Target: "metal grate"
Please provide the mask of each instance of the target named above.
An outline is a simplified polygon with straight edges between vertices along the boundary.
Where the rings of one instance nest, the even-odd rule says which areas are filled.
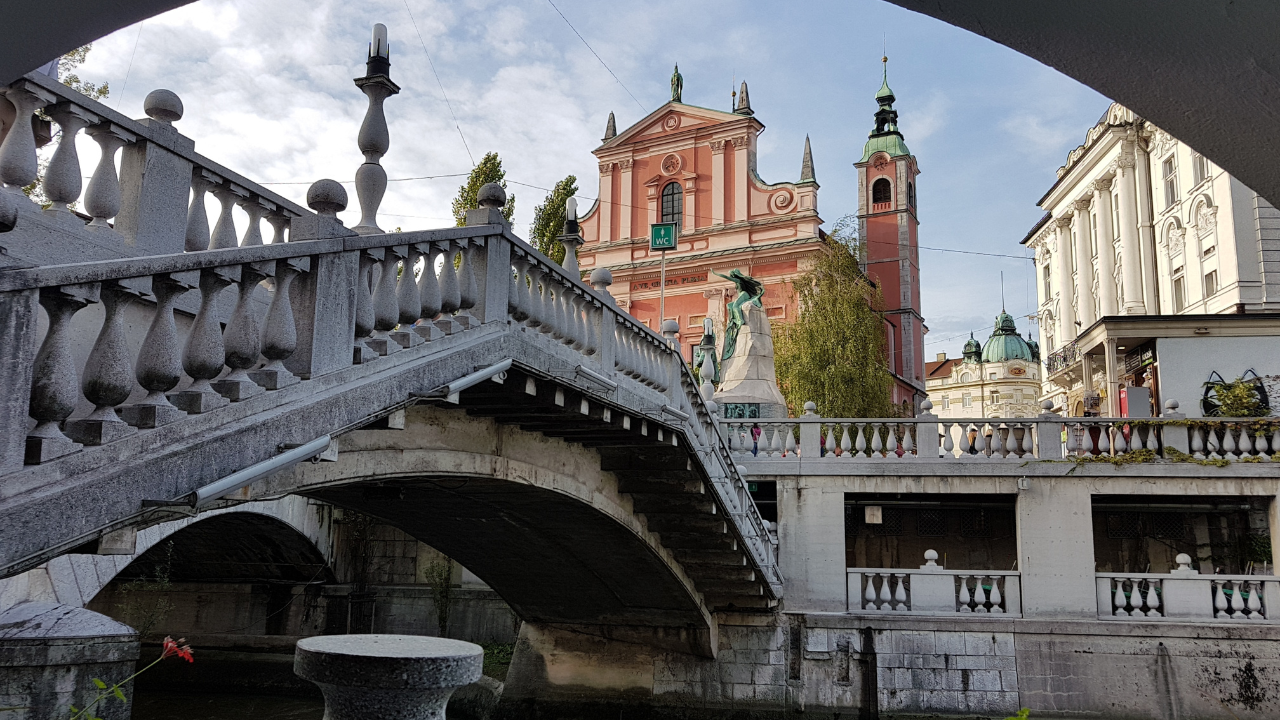
[[[903,534],[903,512],[901,508],[884,507],[882,510],[882,523],[878,524],[868,524],[872,534],[878,536],[899,536]]]
[[[1186,535],[1186,516],[1182,513],[1154,513],[1149,516],[1151,531],[1155,538],[1174,539],[1184,539]]]
[[[960,533],[962,537],[973,538],[984,538],[992,536],[992,525],[991,518],[984,509],[963,511],[960,516]]]
[[[941,537],[947,534],[946,512],[942,510],[921,510],[918,512],[917,527],[917,535],[923,537]]]
[[[1140,534],[1140,514],[1136,512],[1115,512],[1107,514],[1107,538],[1118,539],[1137,538]]]

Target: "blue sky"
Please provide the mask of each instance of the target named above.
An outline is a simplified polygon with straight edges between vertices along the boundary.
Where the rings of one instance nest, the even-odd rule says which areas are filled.
[[[735,78],[748,80],[753,109],[766,127],[759,144],[758,173],[768,182],[798,180],[804,137],[810,135],[820,188],[819,211],[829,225],[857,208],[855,168],[872,121],[884,41],[904,137],[919,162],[920,243],[923,247],[1023,256],[1019,241],[1041,214],[1034,204],[1054,180],[1054,171],[1107,107],[1107,98],[1041,64],[977,36],[877,0],[754,2],[675,0],[623,3],[553,0],[624,85],[615,80],[546,0],[487,1],[371,0],[357,3],[320,0],[203,0],[100,39],[80,73],[84,79],[111,83],[107,104],[138,118],[146,92],[163,86],[181,95],[187,113],[178,125],[203,154],[262,182],[296,182],[271,187],[302,202],[309,182],[324,177],[350,181],[361,160],[355,140],[366,102],[350,80],[361,74],[372,23],[389,26],[393,76],[403,91],[386,104],[393,146],[383,162],[391,178],[468,173],[471,156],[499,151],[511,181],[547,188],[569,173],[577,174],[583,197],[595,197],[597,172],[592,154],[612,110],[621,130],[667,100],[672,63],[680,62],[687,103],[728,109]],[[1030,262],[1022,259],[922,250],[923,313],[930,328],[925,353],[957,355],[970,329],[985,339],[1000,308],[1000,271],[1004,271],[1008,312],[1024,317],[1035,309]],[[416,229],[451,224],[448,207],[462,177],[392,183],[380,215],[383,226]],[[545,191],[512,184],[517,200],[516,231],[523,232]],[[98,157],[91,140],[81,151],[87,165]],[[440,77],[432,75],[424,44]]]

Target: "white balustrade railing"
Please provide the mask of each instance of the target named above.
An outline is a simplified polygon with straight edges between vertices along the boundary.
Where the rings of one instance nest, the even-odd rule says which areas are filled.
[[[1191,557],[1181,553],[1178,557],[1179,567],[1167,574],[1143,573],[1096,573],[1099,618],[1105,619],[1157,619],[1274,622],[1268,615],[1271,602],[1280,602],[1280,579],[1273,576],[1239,575],[1202,575],[1190,568]]]
[[[948,570],[936,564],[937,553],[931,549],[925,553],[926,564],[917,569],[847,568],[847,612],[878,612],[922,615],[983,614],[1021,616],[1020,572],[1013,571]]]

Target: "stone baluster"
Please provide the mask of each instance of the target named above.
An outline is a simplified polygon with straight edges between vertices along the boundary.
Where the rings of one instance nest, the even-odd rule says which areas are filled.
[[[210,243],[208,249],[225,249],[238,247],[238,240],[233,211],[239,199],[249,196],[247,190],[233,183],[227,182],[214,187],[213,194],[221,204],[221,210],[210,237]]]
[[[205,203],[205,194],[222,182],[220,177],[198,168],[192,172],[191,189],[192,197],[188,211],[184,245],[185,252],[195,252],[209,249],[212,241]]]
[[[991,591],[989,596],[990,608],[990,613],[1004,613],[1005,609],[1003,606],[1003,599],[999,584],[1000,577],[996,576],[991,576]]]
[[[1021,426],[1015,422],[1007,425],[1005,430],[1004,447],[1004,457],[1017,457],[1019,454],[1019,443],[1016,430]]]
[[[1066,452],[1068,456],[1074,456],[1080,448],[1079,439],[1082,433],[1081,426],[1077,423],[1067,424],[1066,442],[1065,445]]]
[[[1249,619],[1257,620],[1263,618],[1262,610],[1262,606],[1260,598],[1262,587],[1262,583],[1258,581],[1252,581],[1249,585],[1249,596],[1246,604]]]
[[[1219,451],[1221,448],[1221,443],[1218,439],[1217,434],[1217,427],[1214,425],[1205,425],[1203,430],[1206,440],[1206,448],[1208,451],[1208,457],[1212,459],[1222,459]]]
[[[456,266],[457,252],[452,241],[444,241],[444,260],[440,275],[441,309],[441,317],[434,323],[444,334],[453,334],[463,329],[460,323],[454,318],[454,314],[461,308],[461,297],[460,286]]]
[[[119,213],[121,205],[121,190],[115,163],[116,152],[125,144],[135,141],[137,137],[113,124],[105,123],[91,127],[87,132],[98,144],[101,152],[99,161],[90,180],[85,196],[85,209],[93,218],[89,225],[95,227],[110,228],[109,219],[113,218]]]
[[[398,93],[401,88],[389,78],[389,50],[383,41],[381,48],[371,45],[366,67],[366,75],[353,81],[368,97],[368,107],[358,135],[358,146],[364,157],[364,163],[358,168],[355,178],[356,190],[361,210],[361,220],[352,229],[361,235],[376,234],[384,232],[377,226],[376,214],[387,187],[387,174],[379,163],[390,147],[389,132],[383,106],[386,99]],[[375,35],[380,27],[385,38],[385,27],[378,23],[375,27]]]
[[[513,271],[511,287],[508,297],[509,312],[514,320],[523,323],[530,319],[530,297],[528,284],[529,270],[529,264],[527,258],[522,255],[513,255],[512,259]]]
[[[942,425],[942,441],[941,446],[943,451],[942,456],[948,458],[954,457],[955,445],[952,433],[952,429],[957,426],[955,423],[945,422]]]
[[[590,296],[583,296],[582,301],[586,336],[584,352],[587,356],[598,355],[600,348],[599,328],[604,311]],[[712,401],[712,397],[704,397],[705,401]]]
[[[976,575],[973,577],[975,585],[973,595],[974,613],[987,613],[987,594],[982,582],[984,576]]]
[[[101,288],[101,297],[105,310],[103,325],[86,361],[82,385],[83,395],[96,407],[88,417],[66,423],[66,433],[73,440],[85,445],[102,445],[135,433],[136,429],[123,421],[114,409],[126,401],[134,388],[134,374],[124,327],[123,311],[138,293],[117,282],[105,282]]]
[[[214,389],[232,402],[242,401],[263,393],[264,389],[250,378],[247,371],[257,364],[260,354],[261,333],[253,297],[261,282],[269,275],[264,269],[253,264],[245,264],[240,267],[237,302],[224,331],[224,353],[225,365],[232,370],[225,378],[211,384]]]
[[[878,609],[876,602],[877,600],[877,595],[875,590],[874,581],[876,574],[872,573],[868,573],[863,575],[865,582],[863,609],[869,609],[873,610]]]
[[[1274,426],[1270,440],[1271,461],[1275,461],[1280,458],[1280,426]]]
[[[148,391],[148,395],[137,403],[121,408],[120,413],[125,422],[138,428],[157,428],[184,418],[186,414],[172,404],[166,396],[182,379],[181,347],[174,319],[174,305],[180,296],[196,286],[174,274],[162,274],[152,277],[151,292],[157,302],[150,326],[138,355],[135,372],[139,385]]]
[[[48,114],[60,127],[60,140],[45,172],[43,183],[43,191],[52,204],[50,210],[69,212],[69,206],[79,198],[83,188],[82,170],[76,147],[76,138],[80,131],[92,124],[96,124],[101,121],[97,116],[69,102],[61,102],[51,107]]]
[[[424,260],[423,268],[420,276],[418,289],[421,303],[420,320],[414,327],[414,331],[425,341],[429,342],[443,337],[443,333],[434,323],[434,319],[441,313],[441,295],[438,277],[435,267],[442,250],[432,242],[418,245],[418,250],[423,254]]]
[[[782,430],[785,434],[785,445],[783,451],[784,456],[794,456],[796,453],[796,445],[794,431],[793,427],[789,425],[783,425]]]
[[[222,371],[226,359],[222,333],[217,313],[217,300],[222,291],[235,281],[234,269],[224,268],[207,268],[201,271],[199,285],[201,296],[201,304],[189,333],[183,356],[183,366],[186,373],[194,382],[185,390],[169,395],[170,402],[190,414],[199,414],[227,405],[230,401],[213,389],[211,383]]]
[[[1114,442],[1113,447],[1114,451],[1114,455],[1118,456],[1124,454],[1128,448],[1124,435],[1123,428],[1114,428]]]
[[[978,457],[986,457],[988,453],[988,442],[985,433],[985,424],[981,423],[977,424],[977,430],[974,443],[974,448]]]
[[[856,423],[855,438],[855,446],[856,455],[860,457],[865,455],[867,450],[866,429],[866,423]]]
[[[823,443],[823,447],[826,457],[836,457],[836,453],[837,445],[834,434],[834,425],[827,425],[825,437]]]
[[[401,248],[388,247],[381,250],[383,257],[380,263],[380,271],[373,299],[374,323],[375,335],[365,343],[381,357],[400,351],[401,345],[389,336],[399,321],[399,304],[397,293],[396,273],[399,266]]]
[[[566,336],[568,317],[565,311],[564,292],[564,287],[553,272],[548,272],[545,277],[550,281],[550,287],[553,291],[551,295],[551,314],[554,320],[551,325],[551,336],[557,340],[564,340]]]
[[[902,426],[903,435],[901,443],[901,447],[905,458],[915,455],[915,439],[913,436],[918,430],[919,426],[905,422]]]
[[[414,270],[421,256],[417,244],[396,249],[398,253],[404,259],[396,286],[397,318],[400,329],[389,335],[402,348],[415,347],[423,342],[422,337],[411,329],[420,316],[422,305],[420,289],[414,275]]]
[[[37,178],[38,164],[35,139],[31,119],[36,111],[55,101],[55,96],[34,84],[20,80],[2,92],[15,109],[14,122],[0,145],[0,181],[10,188],[19,188],[27,186]]]
[[[273,245],[287,242],[286,232],[289,228],[291,224],[290,216],[277,209],[266,216],[266,219],[273,229],[272,242]]]
[[[538,311],[537,315],[542,322],[537,326],[540,333],[554,335],[556,331],[556,309],[551,280],[551,273],[539,267],[537,271],[538,290],[539,294],[536,300]],[[628,367],[633,367],[633,360],[631,354],[632,349],[629,342],[627,342],[627,361]],[[624,327],[624,341],[629,339],[629,332]]]
[[[63,434],[60,426],[75,410],[79,400],[79,382],[74,355],[71,324],[74,314],[87,305],[99,301],[99,284],[41,288],[39,302],[46,310],[49,320],[48,329],[35,359],[30,395],[29,414],[37,423],[26,439],[25,460],[26,464],[39,464],[78,450],[82,446]]]
[[[1227,458],[1234,454],[1237,454],[1237,445],[1234,436],[1234,428],[1225,423],[1221,426],[1223,431],[1222,455]]]
[[[526,322],[527,327],[538,329],[540,333],[550,332],[550,328],[543,329],[545,314],[545,306],[543,293],[544,277],[535,260],[529,259],[527,263],[527,272],[529,280],[528,295],[526,310],[529,317]]]
[[[880,573],[881,581],[878,609],[885,610],[892,610],[892,593],[891,584],[893,575],[891,573]]]
[[[1214,618],[1221,618],[1228,615],[1229,604],[1224,592],[1225,581],[1212,581],[1213,586],[1214,608]]]
[[[1100,430],[1096,445],[1097,455],[1107,455],[1111,454],[1110,437],[1110,426],[1106,425],[1097,426]]]
[[[1229,581],[1232,583],[1231,610],[1231,617],[1234,619],[1244,619],[1245,602],[1243,597],[1245,582],[1240,580]]]
[[[472,314],[471,309],[476,306],[479,292],[476,277],[475,267],[476,263],[475,256],[480,250],[476,240],[473,239],[461,245],[460,252],[461,263],[458,270],[459,292],[459,311],[455,318],[462,328],[467,329],[477,327],[482,323]]]
[[[277,259],[274,271],[274,288],[261,335],[261,353],[268,361],[264,367],[247,373],[254,382],[267,390],[278,390],[300,382],[299,378],[285,367],[284,363],[295,351],[297,344],[297,334],[290,292],[292,283],[305,259]]]
[[[904,611],[908,610],[908,596],[906,591],[905,582],[906,577],[903,573],[895,576],[897,580],[894,597],[894,609],[900,611]]]
[[[971,595],[968,586],[969,576],[962,575],[958,576],[959,584],[957,596],[957,611],[961,613],[969,613],[973,612]]]
[[[372,281],[372,268],[383,258],[384,252],[379,248],[361,250],[359,264],[359,271],[356,294],[355,340],[353,361],[356,365],[368,362],[377,356],[376,351],[369,346],[367,340],[373,333],[376,321],[373,296],[371,287]]]
[[[248,222],[240,242],[240,247],[249,247],[260,246],[264,245],[261,229],[261,221],[270,209],[274,209],[274,205],[255,197],[242,200],[238,203],[248,216]]]
[[[1156,581],[1147,580],[1147,590],[1145,594],[1145,601],[1148,616],[1162,616],[1161,603]]]
[[[843,459],[852,459],[852,441],[850,435],[850,423],[843,423],[839,425],[841,430],[840,451],[840,457]]]
[[[1191,454],[1197,459],[1204,459],[1204,446],[1202,440],[1202,428],[1197,426],[1189,426],[1188,429],[1190,437],[1190,446]]]
[[[871,438],[870,447],[872,457],[883,457],[882,451],[883,447],[881,437],[881,423],[869,423],[868,427],[870,431]]]

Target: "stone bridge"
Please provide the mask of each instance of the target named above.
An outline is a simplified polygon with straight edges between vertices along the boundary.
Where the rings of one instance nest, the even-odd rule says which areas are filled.
[[[111,552],[140,528],[262,495],[299,493],[371,514],[451,554],[501,592],[526,621],[569,625],[606,635],[641,634],[660,646],[709,655],[715,647],[715,610],[772,608],[781,590],[774,544],[687,368],[669,342],[616,308],[603,275],[592,288],[512,234],[499,213],[503,193],[494,185],[462,228],[383,234],[367,206],[358,234],[335,219],[347,200],[339,184],[322,180],[308,194],[312,213],[197,154],[170,122],[181,115],[162,94],[147,102],[152,118],[136,122],[37,74],[7,91],[23,113],[45,106],[62,126],[64,151],[87,121],[109,157],[125,146],[121,166],[98,164],[85,199],[89,226],[65,208],[79,193],[58,183],[81,173],[76,156],[62,152],[45,175],[53,207],[46,211],[10,190],[0,285],[1,391],[5,400],[0,425],[0,576],[19,574],[67,553]],[[36,150],[29,125],[16,123],[0,145],[0,173],[11,187],[27,183]],[[223,206],[211,229],[203,204],[206,191]],[[275,229],[274,242],[264,244],[258,225],[265,218]],[[337,462],[281,470],[317,455]],[[242,235],[235,229],[237,207],[251,219]]]

